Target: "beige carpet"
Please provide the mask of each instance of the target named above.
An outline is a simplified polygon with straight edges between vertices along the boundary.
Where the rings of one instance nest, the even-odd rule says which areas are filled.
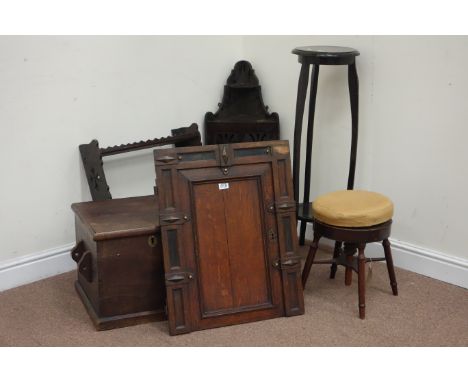
[[[73,285],[75,273],[68,273],[0,293],[0,346],[7,346],[468,346],[468,290],[441,282],[400,269],[396,270],[400,296],[394,297],[391,293],[385,264],[374,264],[373,275],[367,286],[367,318],[363,320],[358,319],[357,300],[357,281],[350,288],[343,285],[344,270],[340,266],[335,280],[328,279],[328,266],[314,265],[305,293],[306,315],[289,318],[281,318],[253,323],[196,332],[173,337],[168,335],[166,321],[100,332],[95,331],[81,302],[75,292]]]

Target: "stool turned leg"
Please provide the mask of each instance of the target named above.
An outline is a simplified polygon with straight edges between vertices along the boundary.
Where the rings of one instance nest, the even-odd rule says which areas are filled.
[[[307,281],[310,271],[312,265],[318,248],[318,243],[321,237],[321,236],[318,235],[314,233],[314,237],[313,241],[310,246],[309,252],[306,260],[302,274],[302,285],[304,289]]]
[[[385,255],[388,272],[393,295],[397,296],[398,294],[397,283],[394,268],[392,256],[390,243],[388,239],[384,239],[382,244],[383,244]]]
[[[336,260],[340,255],[341,250],[342,242],[340,242],[336,241],[334,250],[333,259]],[[334,279],[336,274],[337,269],[337,265],[336,262],[333,262],[331,266],[330,273],[330,279]]]
[[[365,264],[366,264],[364,252],[365,244],[359,244],[358,263],[358,280],[359,302],[359,317],[364,320],[365,317]]]
[[[313,142],[313,134],[316,100],[318,81],[319,71],[320,65],[313,65],[311,79],[309,101],[308,123],[307,132],[305,163],[305,170],[303,204],[309,203],[310,191],[311,165]],[[300,236],[299,241],[302,246],[304,243],[307,222],[301,220],[300,231]]]
[[[298,85],[295,120],[293,158],[293,175],[294,195],[294,199],[298,204],[299,200],[299,183],[300,161],[301,144],[302,130],[302,126],[305,103],[309,76],[309,64],[303,63],[301,67]]]
[[[354,255],[356,251],[357,245],[352,243],[345,243],[344,245],[344,249],[343,249],[346,256],[346,261],[351,264],[353,260]],[[345,270],[345,285],[349,287],[352,283],[352,268],[347,266]]]

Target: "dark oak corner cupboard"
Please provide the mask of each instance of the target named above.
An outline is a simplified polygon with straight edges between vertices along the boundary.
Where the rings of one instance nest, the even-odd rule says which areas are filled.
[[[235,65],[228,78],[224,90],[222,102],[218,104],[219,109],[214,113],[208,111],[205,115],[205,137],[204,142],[206,145],[277,140],[279,139],[279,117],[277,113],[270,113],[267,106],[264,105],[259,81],[251,64],[247,61],[239,61]]]
[[[291,179],[289,148],[287,140],[154,150],[157,179],[156,191],[160,209],[159,219],[163,249],[169,330],[172,335],[198,330],[277,317],[304,314],[303,292],[300,280],[301,263],[297,251],[296,212]]]

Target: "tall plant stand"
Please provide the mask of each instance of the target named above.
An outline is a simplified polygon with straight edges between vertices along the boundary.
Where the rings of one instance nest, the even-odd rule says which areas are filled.
[[[358,132],[358,78],[355,59],[360,53],[352,48],[332,46],[308,46],[295,48],[292,53],[298,55],[298,60],[301,65],[298,87],[294,135],[293,170],[294,197],[298,205],[297,211],[300,228],[299,244],[304,246],[305,235],[307,224],[313,222],[310,199],[311,160],[312,156],[313,130],[319,70],[321,65],[348,65],[348,81],[351,107],[352,129],[350,160],[347,189],[352,190],[354,186]],[[299,180],[301,157],[301,145],[303,118],[309,79],[309,71],[312,64],[312,71],[310,81],[309,111],[308,118],[304,184],[303,202],[299,204]]]

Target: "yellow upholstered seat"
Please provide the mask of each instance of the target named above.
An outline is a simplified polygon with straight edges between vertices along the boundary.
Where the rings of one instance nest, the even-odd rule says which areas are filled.
[[[367,227],[383,223],[391,219],[393,215],[393,203],[389,198],[379,193],[361,190],[342,190],[328,193],[318,197],[313,203],[312,208],[314,214],[314,218],[323,223],[330,225],[341,227]]]

